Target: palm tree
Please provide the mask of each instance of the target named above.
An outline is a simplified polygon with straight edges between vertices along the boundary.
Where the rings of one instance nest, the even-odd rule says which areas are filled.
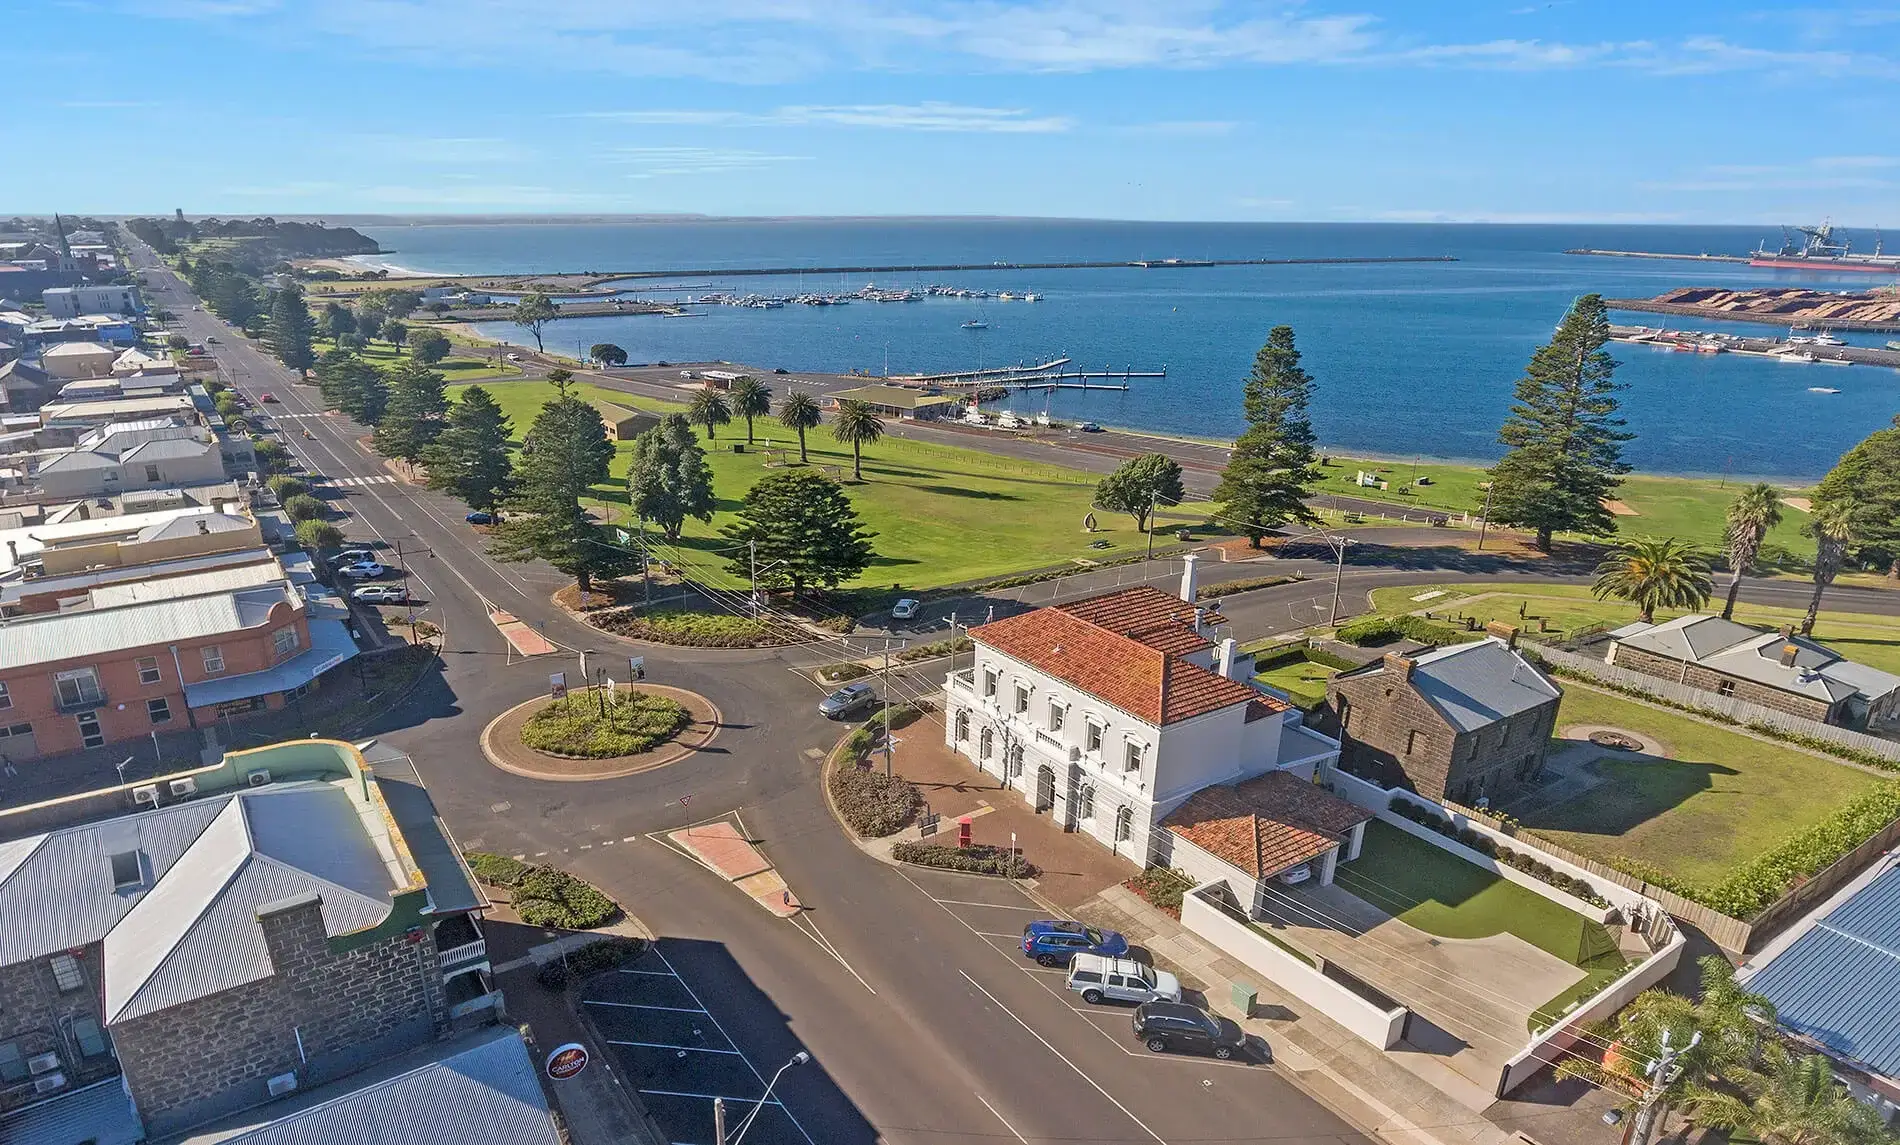
[[[1684,1101],[1699,1124],[1735,1131],[1772,1145],[1870,1145],[1885,1138],[1883,1123],[1871,1108],[1854,1099],[1836,1080],[1831,1062],[1820,1054],[1796,1055],[1776,1041],[1763,1048],[1763,1070],[1743,1078],[1731,1078],[1734,1087],[1717,1090],[1695,1087],[1685,1094]]]
[[[1757,483],[1746,489],[1732,502],[1727,511],[1725,547],[1731,574],[1722,615],[1723,619],[1732,619],[1741,581],[1758,559],[1766,534],[1781,522],[1779,497],[1775,489],[1766,483]]]
[[[1558,1076],[1577,1076],[1610,1090],[1625,1089],[1633,1081],[1641,1084],[1644,1069],[1663,1055],[1665,1039],[1674,1050],[1673,1068],[1658,1088],[1648,1088],[1628,1137],[1629,1145],[1646,1145],[1670,1106],[1696,1099],[1722,1080],[1744,1075],[1758,1054],[1764,1022],[1772,1028],[1774,1008],[1770,1001],[1737,985],[1732,967],[1718,955],[1700,958],[1702,996],[1699,1001],[1660,989],[1645,990],[1625,1008],[1607,1034],[1614,1047],[1603,1063],[1573,1054],[1558,1065]]]
[[[885,426],[869,404],[861,400],[845,399],[838,402],[838,411],[832,427],[832,434],[837,441],[850,444],[853,450],[854,481],[861,481],[861,449],[864,444],[873,443],[883,437]]]
[[[1713,593],[1707,555],[1697,547],[1674,538],[1639,537],[1621,544],[1597,566],[1591,590],[1599,600],[1612,595],[1638,605],[1642,622],[1653,623],[1656,609],[1669,607],[1698,610]]]
[[[1844,563],[1847,549],[1855,539],[1851,507],[1845,504],[1816,505],[1805,530],[1818,542],[1812,576],[1815,588],[1799,632],[1804,636],[1812,634],[1824,592],[1834,580]]]
[[[709,441],[716,439],[716,426],[730,423],[732,416],[731,410],[723,395],[711,388],[703,388],[695,394],[690,404],[687,415],[690,422],[705,427]]]
[[[731,408],[733,413],[745,419],[748,445],[753,443],[753,421],[755,416],[764,416],[770,412],[772,390],[751,376],[742,376],[734,380],[731,386]]]
[[[817,402],[807,393],[794,389],[787,396],[780,406],[779,417],[781,424],[795,431],[798,436],[802,463],[807,463],[806,434],[809,429],[815,428],[821,423],[821,413]]]

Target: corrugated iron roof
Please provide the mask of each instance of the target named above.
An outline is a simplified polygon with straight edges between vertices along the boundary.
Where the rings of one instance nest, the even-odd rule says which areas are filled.
[[[1900,866],[1895,866],[1833,910],[1750,979],[1747,987],[1774,1002],[1780,1023],[1887,1077],[1900,1077]]]
[[[109,609],[30,615],[0,625],[0,663],[10,669],[79,658],[100,656],[121,649],[234,633],[264,624],[273,606],[288,602],[294,610],[303,608],[303,598],[286,582],[202,596],[154,601]]]
[[[49,1100],[0,1116],[0,1141],[8,1145],[73,1145],[77,1142],[93,1145],[137,1145],[147,1138],[120,1078],[113,1077]]]
[[[1411,680],[1418,693],[1428,700],[1457,732],[1472,731],[1561,697],[1561,691],[1514,649],[1498,638],[1488,637],[1479,641],[1427,651],[1415,657]],[[1381,660],[1351,671],[1353,677],[1377,675],[1389,671]]]

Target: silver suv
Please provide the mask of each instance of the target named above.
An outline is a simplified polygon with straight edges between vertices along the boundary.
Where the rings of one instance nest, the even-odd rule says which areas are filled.
[[[1182,992],[1178,979],[1172,973],[1157,970],[1134,960],[1079,953],[1072,957],[1066,983],[1069,989],[1078,992],[1090,1004],[1114,1001],[1142,1004],[1155,1001],[1181,1002]]]

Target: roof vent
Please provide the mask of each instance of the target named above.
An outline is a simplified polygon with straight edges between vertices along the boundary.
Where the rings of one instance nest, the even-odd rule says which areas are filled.
[[[295,1091],[298,1086],[297,1074],[293,1071],[271,1077],[267,1081],[267,1089],[270,1097],[277,1097]]]
[[[1799,645],[1790,642],[1782,645],[1780,651],[1779,662],[1781,666],[1790,668],[1794,666],[1800,651]]]

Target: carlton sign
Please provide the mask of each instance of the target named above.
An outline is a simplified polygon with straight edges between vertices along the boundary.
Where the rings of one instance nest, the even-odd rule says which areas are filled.
[[[546,1059],[545,1072],[549,1078],[557,1081],[570,1079],[583,1072],[589,1061],[589,1054],[587,1049],[579,1043],[568,1043],[555,1048]]]

